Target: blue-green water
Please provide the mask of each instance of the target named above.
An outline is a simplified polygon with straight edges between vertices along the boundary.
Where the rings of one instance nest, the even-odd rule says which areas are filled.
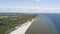
[[[43,14],[45,13],[41,13],[37,15],[39,16],[36,18],[36,19],[31,25],[28,29],[25,34],[60,34],[60,14],[58,13],[47,13]]]
[[[60,13],[49,13],[47,14],[39,14],[41,15],[48,16],[53,22],[55,26],[59,33],[60,33]]]

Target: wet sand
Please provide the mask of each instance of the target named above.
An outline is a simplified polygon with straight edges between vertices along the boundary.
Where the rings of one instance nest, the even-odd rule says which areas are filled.
[[[31,25],[28,29],[25,34],[58,34],[57,29],[56,29],[54,24],[49,17],[43,16],[42,15],[37,18],[36,19]]]

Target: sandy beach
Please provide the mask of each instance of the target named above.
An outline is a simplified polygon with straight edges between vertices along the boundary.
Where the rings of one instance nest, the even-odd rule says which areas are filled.
[[[21,24],[23,25],[10,33],[11,34],[25,34],[25,33],[29,27],[35,19],[31,20],[33,21],[29,21],[23,24]],[[18,27],[18,26],[17,25],[17,27]]]

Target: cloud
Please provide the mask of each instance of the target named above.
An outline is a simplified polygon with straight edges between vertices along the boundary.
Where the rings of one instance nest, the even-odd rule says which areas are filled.
[[[12,12],[23,13],[60,13],[60,8],[44,8],[35,7],[31,8],[0,8],[0,12]]]
[[[38,2],[40,0],[34,0]]]

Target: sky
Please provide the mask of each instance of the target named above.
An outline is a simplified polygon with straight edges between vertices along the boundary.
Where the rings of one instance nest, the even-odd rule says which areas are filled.
[[[55,13],[60,13],[60,0],[0,0],[0,12],[20,12],[31,13],[35,13],[33,12],[38,13],[52,13],[57,12]]]

